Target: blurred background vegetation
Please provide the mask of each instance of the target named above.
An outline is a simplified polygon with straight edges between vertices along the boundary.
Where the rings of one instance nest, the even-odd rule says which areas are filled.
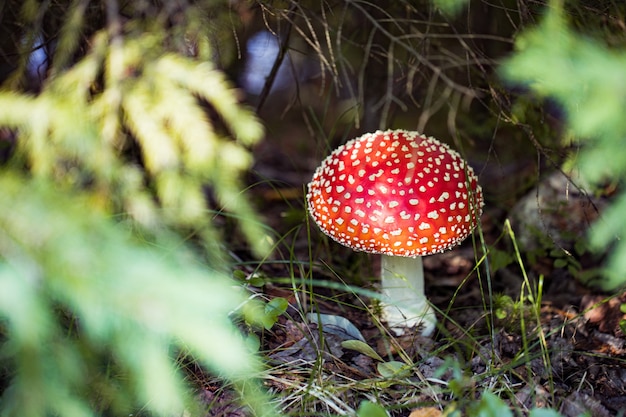
[[[259,218],[243,194],[242,174],[252,162],[249,147],[262,138],[264,128],[252,112],[239,103],[238,93],[214,63],[215,21],[224,24],[220,15],[230,8],[195,4],[102,1],[2,2],[1,23],[3,88],[0,92],[0,117],[3,151],[0,218],[2,373],[1,414],[31,416],[128,415],[142,410],[151,415],[177,415],[194,409],[184,369],[185,358],[193,358],[205,368],[232,381],[245,394],[250,406],[259,414],[273,415],[251,376],[261,369],[234,325],[248,296],[234,287],[215,217],[234,218],[252,253],[263,256],[269,244]]]
[[[560,170],[589,194],[601,195],[607,183],[619,185],[626,172],[624,140],[626,7],[619,2],[442,1],[314,2],[51,0],[6,0],[0,3],[0,338],[0,405],[3,415],[38,416],[138,415],[181,415],[182,410],[200,414],[185,365],[190,361],[233,383],[256,414],[275,415],[270,402],[247,376],[262,374],[262,367],[239,330],[261,320],[258,307],[244,308],[251,296],[231,280],[233,262],[268,257],[290,229],[306,222],[300,192],[317,163],[331,149],[357,133],[391,127],[425,131],[463,151],[480,174],[488,204],[504,214],[549,171]],[[608,210],[592,231],[590,247],[611,253],[599,285],[612,290],[624,284],[626,245],[622,239],[626,196],[618,190]],[[297,190],[293,211],[280,218],[263,216],[279,183]],[[262,191],[250,198],[248,185]],[[579,169],[584,182],[570,178]]]

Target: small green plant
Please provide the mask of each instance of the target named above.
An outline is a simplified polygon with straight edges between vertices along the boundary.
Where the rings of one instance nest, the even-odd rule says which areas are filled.
[[[513,417],[514,415],[509,406],[501,399],[490,391],[485,391],[482,395],[480,401],[473,405],[468,412],[468,417]],[[528,417],[562,417],[557,411],[551,409],[533,408],[528,412]]]
[[[263,303],[252,301],[252,300],[244,305],[243,310],[246,317],[252,318],[254,324],[259,325],[266,330],[270,330],[276,323],[281,315],[285,313],[288,307],[288,303],[286,299],[281,297],[276,297],[268,301]]]
[[[579,259],[591,251],[587,242],[586,237],[579,237],[563,235],[562,238],[572,242],[572,251],[567,250],[556,243],[552,237],[535,227],[531,226],[529,228],[536,244],[533,249],[523,252],[531,265],[539,263],[542,258],[551,258],[553,267],[559,269],[565,269],[573,277],[577,279],[583,280],[585,273]]]
[[[389,415],[385,409],[385,408],[378,404],[366,400],[366,401],[361,402],[358,409],[356,413],[358,417],[388,417]]]

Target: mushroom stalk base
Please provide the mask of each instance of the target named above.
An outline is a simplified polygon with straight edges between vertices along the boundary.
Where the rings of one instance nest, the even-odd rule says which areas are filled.
[[[436,325],[436,317],[424,294],[424,283],[423,266],[421,257],[412,258],[397,256],[382,255],[382,264],[381,279],[383,298],[383,319],[396,335],[402,335],[408,330],[415,329],[424,336],[432,335]]]

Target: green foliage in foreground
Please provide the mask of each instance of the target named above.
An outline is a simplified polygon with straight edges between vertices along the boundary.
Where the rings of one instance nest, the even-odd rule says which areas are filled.
[[[192,228],[214,252],[219,250],[207,210],[204,188],[210,185],[221,207],[237,217],[245,234],[259,253],[267,249],[256,215],[241,193],[240,175],[253,162],[246,147],[259,140],[264,130],[254,116],[236,102],[236,95],[221,72],[215,70],[209,62],[200,62],[160,49],[164,39],[157,35],[138,35],[120,46],[104,32],[95,36],[91,52],[69,70],[51,79],[37,97],[0,91],[0,125],[16,129],[19,133],[17,156],[21,158],[36,178],[48,178],[68,186],[79,187],[89,184],[95,204],[104,204],[116,211],[122,211],[144,227],[170,226]],[[210,104],[220,116],[236,141],[216,131],[198,97]],[[128,147],[139,146],[140,160],[128,160]],[[94,93],[103,72],[106,82],[103,89]]]
[[[516,42],[517,52],[502,68],[503,75],[510,80],[524,83],[539,95],[556,99],[565,110],[567,124],[571,136],[582,145],[573,162],[579,166],[585,178],[594,183],[610,180],[623,180],[626,176],[626,148],[623,144],[626,133],[626,100],[626,51],[618,51],[610,49],[601,43],[575,33],[568,28],[560,2],[553,2],[539,26],[524,33]],[[591,233],[591,243],[596,249],[613,248],[609,261],[609,273],[603,284],[607,289],[615,288],[626,283],[624,272],[626,268],[626,240],[619,238],[626,235],[626,223],[623,218],[626,211],[626,194],[622,193],[596,224]]]
[[[188,353],[213,371],[227,374],[236,380],[247,378],[257,370],[239,335],[230,325],[228,314],[245,299],[225,276],[204,266],[175,239],[169,236],[161,248],[147,246],[132,239],[127,229],[93,208],[88,200],[43,181],[31,181],[4,173],[0,179],[0,192],[8,203],[0,205],[0,306],[3,327],[2,362],[10,368],[10,386],[2,397],[1,408],[4,415],[37,416],[91,416],[100,407],[111,407],[120,414],[144,405],[158,415],[172,415],[183,411],[185,394],[183,376],[173,360],[178,354]],[[97,386],[100,398],[92,391]]]
[[[185,55],[164,28],[154,25],[147,31],[130,18],[127,27],[114,29],[120,17],[110,13],[110,26],[82,41],[69,20],[61,33],[78,38],[60,43],[54,60],[65,64],[54,68],[37,95],[25,94],[16,87],[20,74],[14,74],[0,92],[0,127],[15,145],[15,153],[0,173],[0,379],[2,385],[1,416],[93,416],[102,414],[183,415],[183,409],[196,416],[180,358],[192,357],[198,365],[227,380],[231,380],[257,415],[274,415],[253,376],[262,369],[231,320],[232,313],[248,301],[229,278],[223,255],[223,237],[212,221],[217,210],[233,217],[255,253],[266,254],[267,242],[260,222],[244,195],[240,176],[253,162],[248,148],[262,137],[263,128],[251,112],[238,103],[236,94],[220,71],[212,66],[206,37],[179,24],[182,38],[198,36],[198,59]],[[22,28],[36,23],[36,1],[24,2]],[[78,42],[83,42],[85,54],[77,63],[69,61]],[[73,6],[72,16],[80,20],[80,9]],[[194,249],[183,240],[193,235]],[[212,194],[214,206],[208,205],[207,190]],[[190,6],[189,16],[202,16]]]

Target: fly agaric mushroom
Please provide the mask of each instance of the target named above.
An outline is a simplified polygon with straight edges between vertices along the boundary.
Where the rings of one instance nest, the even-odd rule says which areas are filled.
[[[458,153],[431,137],[404,130],[389,130],[366,134],[344,144],[331,153],[316,171],[308,187],[307,201],[310,214],[322,231],[334,240],[357,251],[382,254],[381,284],[383,295],[383,318],[397,335],[403,334],[405,329],[421,326],[423,335],[429,336],[435,328],[436,317],[424,294],[422,256],[441,252],[460,243],[471,233],[482,210],[482,192],[473,171]]]

